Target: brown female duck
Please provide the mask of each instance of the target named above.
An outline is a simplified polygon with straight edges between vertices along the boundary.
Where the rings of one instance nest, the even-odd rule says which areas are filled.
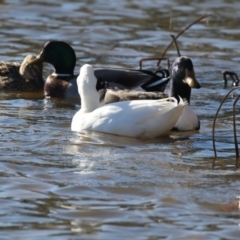
[[[22,63],[22,64],[15,62],[0,62],[0,90],[12,91],[16,91],[29,92],[38,91],[43,89],[44,82],[42,76],[42,70],[43,68],[42,63],[40,63],[29,66],[28,63],[34,59],[35,59],[35,57],[31,55],[27,55],[29,56],[26,56]]]

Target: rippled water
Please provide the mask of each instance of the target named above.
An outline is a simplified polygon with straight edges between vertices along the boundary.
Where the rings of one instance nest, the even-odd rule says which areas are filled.
[[[197,78],[204,86],[200,89],[192,92],[191,106],[201,119],[201,131],[193,133],[173,133],[168,136],[151,140],[139,140],[102,134],[86,133],[78,134],[70,131],[71,118],[79,108],[79,104],[57,99],[44,99],[42,95],[0,92],[0,160],[0,204],[0,239],[150,239],[240,239],[240,219],[237,198],[240,194],[239,183],[239,172],[235,170],[235,156],[232,127],[232,105],[236,92],[225,104],[217,122],[216,140],[219,158],[216,162],[216,169],[212,170],[213,151],[212,146],[212,126],[213,118],[221,100],[231,87],[223,88],[221,71],[225,69],[234,70],[240,73],[238,66],[240,61],[239,34],[240,3],[235,0],[213,2],[203,1],[197,3],[181,0],[137,0],[107,1],[103,0],[67,1],[62,0],[52,3],[48,1],[33,1],[0,0],[0,54],[3,61],[21,61],[28,54],[37,54],[46,41],[55,39],[69,42],[75,48],[78,59],[76,73],[83,63],[105,66],[107,65],[137,68],[139,59],[148,56],[160,56],[171,40],[170,33],[177,33],[204,13],[209,12],[210,16],[194,26],[183,34],[178,41],[182,55],[187,55],[193,59]],[[166,54],[172,61],[178,56],[173,46]],[[45,64],[45,77],[52,71],[52,67]]]

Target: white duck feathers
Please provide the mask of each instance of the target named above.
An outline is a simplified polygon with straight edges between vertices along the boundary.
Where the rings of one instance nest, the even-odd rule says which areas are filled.
[[[190,131],[199,130],[200,126],[200,122],[197,116],[188,104],[183,110],[182,114],[181,115],[178,120],[173,129],[175,130],[182,131]]]
[[[175,98],[169,98],[158,100],[137,100],[120,102],[108,104],[100,107],[99,94],[96,90],[96,79],[93,72],[92,66],[86,64],[81,69],[78,79],[78,87],[81,98],[82,108],[73,116],[71,127],[72,131],[82,131],[87,130],[113,134],[117,135],[133,137],[139,137],[144,138],[157,137],[165,134],[173,128],[187,103],[181,99],[179,104]]]
[[[128,101],[105,105],[88,113],[82,113],[80,110],[74,117],[72,123],[72,131],[80,131],[87,130],[107,133],[125,136],[146,138],[157,137],[165,134],[171,130],[175,125],[185,106],[186,106],[186,102],[181,101],[178,105],[176,98],[173,102],[168,99],[156,100],[142,100]]]

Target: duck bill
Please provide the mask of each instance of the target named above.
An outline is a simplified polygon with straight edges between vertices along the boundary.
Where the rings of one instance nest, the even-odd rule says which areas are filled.
[[[195,73],[194,70],[191,70],[191,71],[187,69],[185,71],[185,77],[183,81],[185,83],[191,88],[197,88],[197,89],[201,88],[201,84],[197,81],[195,77]]]
[[[27,62],[27,66],[34,65],[40,63],[42,63],[44,60],[43,56],[43,52],[41,52],[37,57],[28,63]]]

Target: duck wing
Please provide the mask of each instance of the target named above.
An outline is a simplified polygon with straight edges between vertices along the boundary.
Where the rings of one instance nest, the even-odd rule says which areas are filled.
[[[0,90],[8,88],[8,86],[14,84],[14,82],[17,80],[15,79],[19,79],[23,81],[23,78],[18,74],[19,70],[20,64],[15,62],[2,62],[4,61],[0,62]]]
[[[168,96],[168,94],[161,92],[147,92],[130,90],[126,89],[122,90],[122,89],[115,88],[113,89],[103,89],[99,90],[100,95],[100,99],[101,105],[116,102],[122,101],[141,100],[147,99],[150,100],[154,100],[158,99],[167,98]]]
[[[124,89],[133,89],[138,87],[142,87],[146,91],[159,91],[163,92],[170,79],[168,70],[163,70],[165,71],[160,70],[155,73],[147,70],[119,69],[121,68],[94,68],[94,74],[98,80],[97,87],[98,90],[107,86],[110,87],[116,87]]]

